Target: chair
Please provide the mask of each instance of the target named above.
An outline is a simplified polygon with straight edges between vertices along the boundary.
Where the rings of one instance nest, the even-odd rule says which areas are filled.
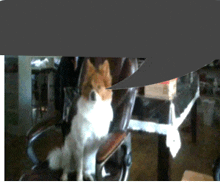
[[[129,89],[113,90],[113,99],[112,104],[114,113],[114,117],[109,130],[109,137],[105,143],[99,147],[96,159],[96,171],[95,180],[108,181],[123,181],[128,179],[130,166],[131,166],[131,136],[127,129],[129,121],[131,117],[136,96],[136,88],[127,88]],[[30,171],[22,175],[20,181],[59,181],[63,170],[53,171],[48,168],[48,162],[41,159],[37,156],[38,149],[39,141],[49,139],[54,141],[56,137],[57,143],[62,144],[63,140],[62,131],[54,125],[59,121],[58,118],[53,118],[34,127],[28,132],[27,137],[28,146],[27,147],[27,153],[29,157],[35,165]],[[138,69],[137,61],[125,58],[89,58],[96,68],[107,59],[109,60],[110,67],[113,85],[133,74]],[[79,93],[74,92],[71,88],[65,88],[65,95],[66,101],[73,102],[72,105],[70,102],[64,109],[72,108],[68,117],[64,115],[62,120],[70,123],[69,121],[74,115],[75,100],[80,94],[81,85],[84,78],[85,67],[87,58],[84,58],[84,60],[79,79],[78,84]],[[76,173],[72,173],[68,175],[68,179],[74,181],[75,179]],[[102,170],[103,166],[109,175],[105,176],[102,176]],[[45,151],[45,155],[47,155],[48,151]],[[70,130],[66,130],[67,134]]]

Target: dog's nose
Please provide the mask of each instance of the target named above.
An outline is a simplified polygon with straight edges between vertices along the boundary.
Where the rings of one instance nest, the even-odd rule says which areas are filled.
[[[96,99],[96,95],[94,91],[92,91],[90,95],[92,101],[95,101]]]

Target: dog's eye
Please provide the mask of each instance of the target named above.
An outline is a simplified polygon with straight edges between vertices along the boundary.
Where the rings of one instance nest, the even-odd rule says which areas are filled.
[[[87,86],[90,88],[92,88],[92,85],[90,84]]]
[[[98,88],[99,89],[102,87],[99,85]]]

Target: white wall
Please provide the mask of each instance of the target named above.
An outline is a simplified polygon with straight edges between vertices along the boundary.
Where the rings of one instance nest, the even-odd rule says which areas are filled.
[[[25,135],[32,125],[32,113],[31,102],[32,98],[31,85],[31,66],[30,61],[31,63],[31,57],[29,56],[19,56],[18,59],[18,73],[16,78],[18,85],[16,91],[17,89],[18,101],[18,111],[17,109],[18,114],[18,118],[16,121],[19,123],[11,124],[12,123],[6,124],[6,131],[12,134],[19,135]]]

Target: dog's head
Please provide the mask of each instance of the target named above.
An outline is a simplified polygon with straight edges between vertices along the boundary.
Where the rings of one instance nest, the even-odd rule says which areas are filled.
[[[101,64],[97,70],[90,61],[88,58],[87,62],[86,67],[86,72],[83,84],[82,85],[82,95],[86,100],[93,101],[97,101],[101,100],[102,101],[111,100],[112,96],[112,90],[110,89],[105,89],[112,86],[112,78],[110,73],[110,69],[108,60],[105,60],[105,61],[102,65]]]

